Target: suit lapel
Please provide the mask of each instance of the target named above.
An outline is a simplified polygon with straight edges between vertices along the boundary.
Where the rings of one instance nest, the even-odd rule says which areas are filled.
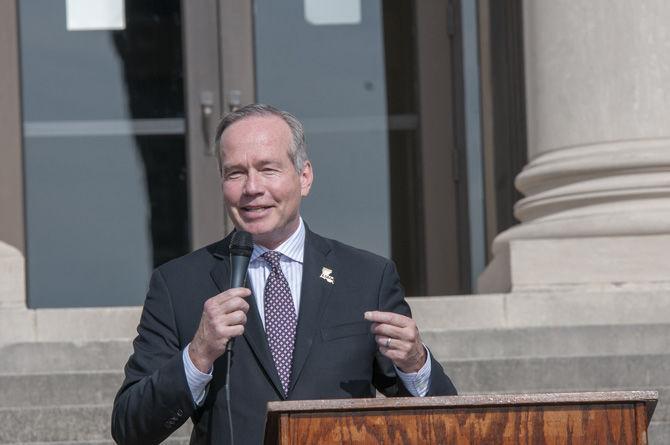
[[[258,311],[254,295],[250,295],[248,302],[250,307],[247,316],[247,321],[243,335],[260,364],[280,395],[283,394],[281,383],[273,360],[270,354],[264,329]],[[211,271],[210,274],[218,289],[222,292],[229,289],[230,285],[229,280],[230,280],[229,237],[227,237],[216,250],[213,255],[220,260]]]
[[[299,377],[314,341],[324,305],[334,285],[320,278],[322,267],[334,266],[328,262],[329,248],[321,239],[306,228],[305,246],[304,250],[302,286],[299,313],[289,393],[295,385]]]

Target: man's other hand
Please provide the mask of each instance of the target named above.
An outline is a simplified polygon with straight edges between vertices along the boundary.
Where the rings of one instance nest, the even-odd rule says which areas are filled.
[[[199,326],[194,337],[189,346],[189,356],[193,364],[203,373],[208,373],[212,367],[214,361],[223,354],[229,339],[242,335],[244,331],[244,326],[247,320],[247,313],[249,306],[245,298],[251,295],[251,290],[244,288],[233,288],[209,298],[204,304],[203,311]]]
[[[418,372],[425,363],[427,355],[417,327],[415,321],[408,317],[392,312],[371,311],[364,314],[365,319],[373,322],[371,330],[382,354],[392,360],[397,368],[406,373]]]

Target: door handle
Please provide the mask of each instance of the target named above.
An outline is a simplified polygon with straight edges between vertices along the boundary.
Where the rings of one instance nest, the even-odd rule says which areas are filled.
[[[233,112],[240,108],[241,100],[241,91],[239,90],[230,90],[227,95],[228,103],[228,110],[229,112]]]
[[[205,143],[205,155],[214,157],[215,153],[214,141],[211,140],[211,132],[210,132],[212,121],[211,123],[214,110],[214,94],[210,91],[202,91],[201,94],[200,106],[201,110],[201,118],[203,138]]]

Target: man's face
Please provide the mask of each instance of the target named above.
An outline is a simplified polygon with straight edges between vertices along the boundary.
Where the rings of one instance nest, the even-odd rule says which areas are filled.
[[[309,193],[313,178],[311,164],[307,161],[303,167],[302,172],[298,173],[289,157],[289,149],[292,139],[290,128],[279,116],[253,116],[235,122],[222,133],[220,148],[222,152],[223,166],[222,186],[225,205],[234,224],[237,229],[247,231],[253,235],[254,242],[273,250],[289,237],[299,227],[299,210],[301,199]]]

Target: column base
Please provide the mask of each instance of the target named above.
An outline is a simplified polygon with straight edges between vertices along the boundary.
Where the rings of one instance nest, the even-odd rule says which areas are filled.
[[[602,237],[513,239],[501,249],[479,278],[477,288],[478,293],[530,291],[577,288],[595,291],[624,288],[645,290],[660,289],[670,289],[670,262],[668,258],[670,250],[670,235],[647,235],[645,236],[624,236]]]

